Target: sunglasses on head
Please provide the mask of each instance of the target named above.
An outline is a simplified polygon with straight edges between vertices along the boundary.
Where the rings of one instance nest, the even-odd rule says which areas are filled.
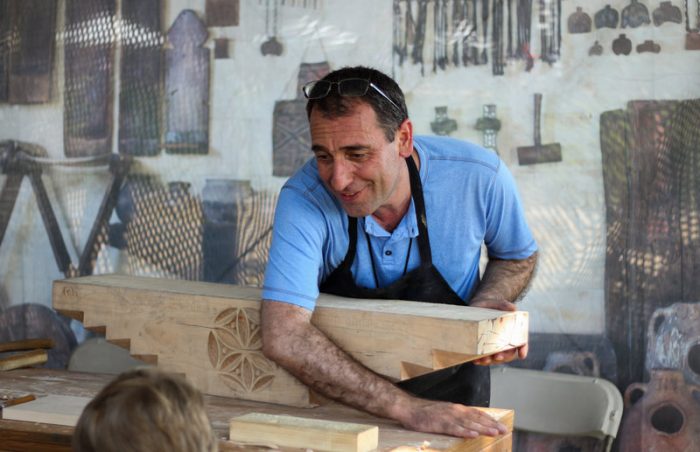
[[[370,87],[392,104],[398,111],[403,112],[403,110],[393,101],[382,90],[369,80],[360,78],[347,78],[336,82],[324,80],[318,80],[307,83],[302,88],[304,94],[307,99],[320,99],[326,97],[330,93],[333,86],[337,84],[337,91],[340,96],[347,97],[360,97],[366,95]]]

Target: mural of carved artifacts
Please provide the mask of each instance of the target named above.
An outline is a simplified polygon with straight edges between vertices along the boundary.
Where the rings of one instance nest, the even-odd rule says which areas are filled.
[[[534,98],[534,146],[522,146],[517,148],[519,165],[527,165],[562,161],[561,147],[559,143],[554,143],[542,144],[540,132],[541,124],[541,115],[542,93],[535,93]]]
[[[596,40],[594,44],[589,50],[588,55],[591,56],[598,56],[602,55],[603,51],[604,50],[602,45]]]
[[[682,21],[682,13],[679,7],[672,5],[671,1],[662,1],[659,6],[654,10],[652,14],[653,20],[655,26],[659,26],[664,23],[669,22],[680,24]]]
[[[453,132],[458,128],[456,120],[449,118],[447,111],[447,106],[439,106],[435,108],[435,119],[431,123],[431,129],[435,134],[440,135],[448,135]]]
[[[322,78],[330,72],[330,65],[326,62],[318,63],[302,63],[299,70],[297,87],[296,91],[297,95],[296,99],[290,100],[280,100],[275,103],[273,115],[273,176],[289,177],[310,158],[311,141],[309,127],[305,109],[306,103],[301,87],[308,82]]]
[[[700,0],[696,0],[696,13],[694,21],[694,27],[691,29],[691,12],[689,8],[689,0],[684,0],[686,22],[685,23],[686,32],[685,43],[685,50],[700,50]]]
[[[652,40],[646,40],[641,44],[637,45],[636,49],[638,53],[643,53],[647,52],[654,53],[660,53],[661,49],[660,45]]]
[[[630,55],[632,48],[632,44],[630,40],[625,36],[627,35],[623,33],[618,36],[613,42],[612,47],[613,52],[617,55]]]
[[[193,10],[184,10],[179,15],[167,33],[169,47],[165,53],[166,68],[165,85],[165,118],[166,129],[164,145],[167,153],[181,153],[204,154],[208,153],[209,141],[209,106],[210,50],[203,46],[209,35],[206,26]]]
[[[65,15],[65,35],[64,128],[64,152],[67,157],[81,157],[102,155],[111,153],[112,146],[113,112],[113,64],[115,35],[113,21],[115,13],[115,0],[74,0],[66,2]]]
[[[126,189],[130,192],[121,194],[118,213],[125,223],[125,235],[127,256],[126,265],[129,274],[166,277],[179,279],[200,280],[202,275],[202,228],[203,219],[201,202],[189,193],[189,184],[176,182],[170,183],[167,188],[158,183],[152,176],[130,176]]]
[[[621,13],[621,27],[624,28],[629,27],[636,28],[642,25],[649,24],[651,21],[649,17],[649,13],[647,7],[638,0],[629,0],[632,2],[624,8]]]
[[[625,109],[606,112],[601,116],[600,133],[606,206],[607,238],[605,273],[606,331],[617,352],[621,387],[643,380],[647,335],[652,313],[676,301],[694,304],[700,291],[700,281],[697,277],[700,266],[700,241],[693,231],[700,218],[700,203],[696,195],[700,189],[700,160],[697,155],[700,138],[697,127],[700,122],[700,100],[679,101],[630,101]],[[656,317],[653,327],[659,335],[674,329]],[[675,316],[691,314],[679,309]],[[669,321],[674,315],[665,313],[663,317]],[[642,338],[630,342],[629,337]],[[631,167],[636,168],[632,173],[626,170]]]
[[[161,27],[161,0],[123,0],[121,13],[125,26],[122,35],[120,96],[119,101],[119,152],[139,156],[150,156],[160,154],[162,89],[162,57],[163,39]]]
[[[617,10],[608,5],[607,4],[604,8],[595,13],[594,18],[595,25],[597,29],[606,28],[610,28],[614,29],[617,28],[619,20],[619,14]]]
[[[482,131],[482,145],[486,148],[492,150],[498,154],[497,143],[497,133],[501,127],[501,123],[496,114],[496,105],[492,104],[483,105],[483,116],[477,120],[475,127],[478,130]]]
[[[575,12],[570,15],[567,21],[568,32],[572,34],[583,33],[590,33],[592,26],[592,22],[591,18],[588,14],[583,11],[582,7],[577,7]]]
[[[56,0],[10,0],[8,14],[10,23],[14,26],[16,33],[9,58],[9,102],[15,104],[31,104],[49,102],[51,92],[53,58],[56,24]]]
[[[634,383],[627,388],[624,395],[625,405],[625,412],[622,422],[622,432],[620,436],[619,450],[623,452],[644,451],[695,451],[700,433],[700,386],[687,384],[678,370],[651,370],[651,377],[648,383]]]
[[[600,364],[597,357],[594,353],[586,351],[580,352],[561,352],[551,352],[547,357],[543,370],[545,371],[587,376],[600,377]]]
[[[208,27],[236,26],[239,25],[239,8],[240,10],[239,0],[206,0],[205,9],[206,22]]]
[[[265,15],[265,33],[267,38],[266,41],[261,44],[260,50],[263,56],[271,55],[272,56],[278,56],[282,55],[284,48],[281,42],[277,38],[278,30],[279,0],[266,0]]]
[[[668,307],[656,309],[649,322],[647,337],[646,370],[650,372],[656,369],[673,369],[681,372],[686,383],[700,386],[700,302],[693,303],[676,303]]]

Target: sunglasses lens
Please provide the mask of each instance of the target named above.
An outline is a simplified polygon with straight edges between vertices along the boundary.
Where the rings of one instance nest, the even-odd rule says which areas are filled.
[[[330,91],[331,83],[327,81],[321,80],[313,81],[304,85],[302,89],[306,98],[311,99],[318,99],[327,96]]]
[[[343,80],[338,83],[338,91],[341,96],[355,97],[362,96],[366,94],[369,86],[369,80],[356,78],[351,79],[347,79]]]

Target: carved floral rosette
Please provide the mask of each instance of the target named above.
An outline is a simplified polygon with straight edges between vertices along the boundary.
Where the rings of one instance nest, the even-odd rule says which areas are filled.
[[[236,392],[243,393],[248,393],[260,391],[266,388],[274,381],[276,365],[264,357],[261,350],[262,342],[261,338],[259,312],[255,309],[245,308],[230,308],[221,312],[214,320],[214,326],[209,334],[208,341],[208,353],[211,364],[216,369],[225,385]]]

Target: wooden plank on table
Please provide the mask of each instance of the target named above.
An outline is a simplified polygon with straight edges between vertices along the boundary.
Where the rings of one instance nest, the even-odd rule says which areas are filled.
[[[9,102],[15,104],[27,104],[44,103],[50,101],[51,94],[53,61],[56,25],[56,0],[11,0],[9,15],[17,33],[16,40],[12,46],[9,64]]]
[[[118,275],[101,275],[56,281],[53,288],[53,307],[58,310],[82,311],[85,327],[104,325],[107,339],[130,339],[131,353],[140,355],[151,354],[157,356],[157,365],[167,370],[184,373],[203,393],[300,406],[312,405],[312,400],[308,389],[285,371],[262,355],[260,329],[260,290],[256,288],[178,280],[169,280]],[[419,369],[436,370],[434,352],[452,364],[461,355],[473,356],[493,353],[527,343],[527,312],[506,312],[477,308],[392,300],[363,300],[321,295],[311,322],[350,354],[375,372],[397,379],[413,375]]]
[[[365,452],[376,449],[378,444],[378,427],[369,425],[292,416],[261,413],[251,413],[230,419],[229,441],[251,444],[266,445],[280,447],[291,447],[306,448],[323,451],[332,451]]]
[[[163,36],[161,28],[161,0],[122,0],[122,15],[127,31],[123,37],[120,74],[119,152],[139,156],[152,156],[160,153],[161,121]]]
[[[167,153],[207,154],[209,145],[209,104],[210,50],[203,46],[208,37],[207,27],[193,10],[185,10],[180,13],[167,34],[169,47],[165,52],[165,122],[166,128],[164,145]]]
[[[64,152],[67,157],[83,157],[104,155],[111,153],[113,120],[113,63],[115,34],[113,24],[115,12],[115,0],[71,0],[66,2],[65,13],[65,61],[64,100]]]
[[[3,419],[21,421],[38,422],[57,425],[70,426],[75,426],[82,412],[92,398],[84,397],[60,395],[48,395],[23,404],[16,405],[3,409]]]
[[[207,26],[211,27],[226,26],[235,26],[239,25],[239,8],[240,10],[239,0],[206,0],[205,10]]]
[[[46,363],[48,360],[48,355],[46,350],[36,350],[17,354],[8,357],[0,359],[0,371],[4,371]]]
[[[14,341],[0,343],[0,352],[13,351],[25,350],[29,350],[41,348],[52,348],[55,344],[53,339],[43,339],[29,339]]]

